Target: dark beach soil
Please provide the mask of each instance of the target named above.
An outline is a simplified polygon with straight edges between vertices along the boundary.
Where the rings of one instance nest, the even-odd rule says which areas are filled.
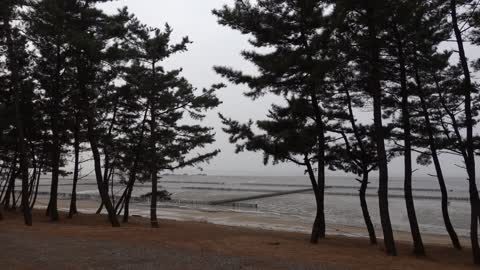
[[[119,228],[110,228],[104,216],[80,215],[68,221],[63,213],[60,223],[50,223],[42,211],[34,211],[34,226],[30,228],[23,226],[22,217],[19,213],[4,213],[5,219],[0,222],[0,269],[30,269],[34,270],[71,269],[264,269],[420,269],[474,269],[471,260],[469,250],[456,251],[445,244],[427,244],[428,258],[417,258],[410,254],[410,244],[404,241],[399,244],[400,257],[389,257],[384,254],[381,247],[369,246],[367,239],[357,239],[342,237],[330,237],[314,247],[308,243],[308,235],[293,233],[266,231],[214,225],[205,223],[162,221],[159,229],[150,229],[148,220],[134,217],[130,223]]]

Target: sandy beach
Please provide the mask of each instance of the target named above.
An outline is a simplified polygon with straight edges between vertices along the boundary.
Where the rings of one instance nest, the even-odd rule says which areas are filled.
[[[50,223],[42,210],[35,210],[34,215],[34,226],[30,228],[23,226],[21,213],[11,212],[4,213],[5,219],[0,222],[0,269],[30,269],[34,270],[51,269],[334,269],[474,269],[468,248],[457,252],[449,246],[448,240],[443,236],[427,235],[426,239],[428,256],[424,259],[412,256],[407,234],[397,233],[399,253],[398,257],[387,257],[380,246],[369,246],[367,239],[341,236],[330,236],[316,245],[309,244],[307,234],[216,225],[204,222],[196,222],[161,220],[159,229],[150,229],[148,218],[132,217],[131,222],[119,228],[111,228],[103,215],[80,214],[72,220],[65,219],[66,213],[61,213],[61,221],[57,223]],[[340,228],[346,230],[353,228]]]

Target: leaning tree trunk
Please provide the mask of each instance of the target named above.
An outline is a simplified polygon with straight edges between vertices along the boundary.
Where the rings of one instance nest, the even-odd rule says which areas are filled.
[[[13,39],[11,26],[9,21],[12,14],[13,7],[7,7],[8,10],[4,20],[5,33],[7,41],[7,56],[9,60],[9,64],[11,75],[11,82],[14,94],[15,104],[15,113],[16,125],[20,158],[20,170],[22,182],[22,209],[24,217],[24,221],[27,226],[32,226],[32,217],[28,200],[28,187],[29,175],[28,171],[27,148],[25,138],[23,118],[21,104],[21,91],[18,62],[16,58],[15,45]]]
[[[480,265],[480,248],[478,240],[478,222],[480,207],[480,201],[478,193],[478,189],[476,183],[475,160],[473,130],[473,125],[472,100],[471,93],[474,92],[468,63],[463,43],[462,32],[458,25],[457,6],[457,0],[451,0],[450,3],[452,23],[458,47],[460,62],[464,74],[465,102],[465,112],[467,135],[466,145],[467,159],[465,162],[469,179],[469,186],[471,209],[471,242],[473,258],[475,264]]]
[[[148,105],[146,110],[145,110],[142,122],[141,129],[139,137],[139,141],[134,150],[135,155],[134,158],[133,165],[130,171],[130,175],[128,184],[124,194],[125,194],[124,203],[123,201],[124,207],[124,211],[123,222],[126,223],[128,222],[129,214],[129,206],[132,193],[134,185],[135,185],[138,168],[141,152],[140,150],[144,140],[144,135],[146,127],[148,111],[149,111]],[[121,200],[117,203],[117,210],[120,205]]]
[[[114,106],[112,119],[109,126],[108,132],[106,136],[104,150],[103,148],[104,154],[104,166],[103,179],[106,190],[107,194],[108,192],[108,188],[110,176],[110,153],[113,152],[112,146],[113,148],[112,134],[114,126],[115,126],[117,113],[118,109],[118,101],[117,99]],[[104,205],[103,201],[96,212],[96,214],[100,214],[103,209]]]
[[[346,96],[349,115],[349,120],[351,124],[353,132],[359,146],[361,152],[362,164],[362,175],[361,186],[359,192],[360,201],[362,212],[369,236],[370,242],[372,245],[376,245],[377,241],[375,229],[369,213],[368,206],[366,199],[366,193],[369,182],[369,178],[368,159],[366,150],[360,133],[357,126],[356,121],[353,110],[352,99],[348,87],[345,87]]]
[[[97,182],[98,189],[103,203],[108,213],[109,219],[113,227],[119,227],[120,225],[117,219],[113,206],[109,197],[108,192],[103,181],[102,175],[100,155],[98,148],[97,141],[97,137],[95,134],[93,124],[93,116],[88,112],[87,123],[87,132],[94,160],[95,173]]]
[[[133,189],[136,181],[137,170],[138,166],[138,158],[140,158],[136,155],[132,169],[130,173],[129,182],[128,180],[127,186],[122,197],[117,203],[116,210],[118,210],[123,203],[124,213],[122,222],[127,223],[128,223],[129,217],[129,207]]]
[[[367,14],[367,24],[370,43],[369,62],[370,69],[368,90],[372,91],[373,99],[374,117],[375,140],[376,144],[379,173],[379,191],[378,191],[380,215],[384,238],[384,241],[387,254],[394,256],[397,254],[393,232],[390,218],[388,202],[388,164],[384,139],[385,139],[382,115],[382,92],[380,80],[380,73],[379,68],[380,64],[380,50],[378,42],[375,8],[370,1],[368,1]]]
[[[5,180],[7,181],[5,185],[6,185],[5,196],[4,194],[2,204],[4,205],[4,209],[8,211],[10,204],[10,199],[12,191],[13,188],[14,190],[15,180],[16,178],[18,173],[16,168],[17,164],[17,152],[16,152],[12,163],[12,167],[9,174],[7,179]]]
[[[432,131],[432,127],[425,100],[422,96],[420,98],[422,105],[422,109],[424,113],[425,121],[426,121],[425,128],[427,131],[429,139],[429,144],[439,184],[441,193],[441,203],[442,213],[446,229],[449,235],[453,245],[457,249],[461,250],[461,245],[458,238],[449,216],[448,205],[448,194],[446,185],[442,169],[440,163],[437,150],[435,140]]]
[[[41,174],[43,164],[40,164],[39,166],[38,173],[36,177],[36,184],[34,192],[33,190],[33,195],[30,204],[30,209],[33,209],[35,205],[37,199],[39,187]]]
[[[418,94],[421,104],[422,110],[424,117],[425,121],[425,125],[424,127],[428,135],[429,146],[430,148],[431,154],[435,168],[438,181],[440,187],[441,195],[441,205],[442,213],[446,229],[449,235],[453,245],[457,249],[461,250],[461,245],[459,241],[457,233],[456,233],[449,216],[448,205],[448,194],[446,185],[441,165],[439,159],[437,148],[435,141],[434,135],[432,130],[433,128],[430,118],[426,101],[424,96],[422,92],[422,86],[419,75],[416,69],[416,79],[418,90]]]
[[[15,152],[15,155],[11,166],[8,171],[8,172],[4,178],[3,185],[2,189],[0,193],[0,203],[3,202],[5,193],[6,190],[9,185],[9,181],[11,176],[14,172],[16,167],[16,159],[17,152]]]
[[[101,199],[105,206],[107,211],[109,220],[113,227],[119,227],[120,225],[116,216],[114,208],[110,200],[107,190],[103,181],[103,179],[100,154],[98,144],[98,137],[95,130],[95,109],[88,105],[89,103],[89,96],[85,87],[83,75],[83,66],[80,65],[79,70],[79,86],[83,95],[84,103],[83,113],[85,117],[87,125],[87,138],[90,144],[93,157],[94,161],[94,168],[97,185],[98,189]]]
[[[404,135],[403,137],[404,143],[404,194],[408,218],[414,245],[414,254],[418,256],[425,256],[425,251],[419,227],[415,209],[412,188],[412,176],[413,172],[412,167],[412,153],[411,130],[409,106],[409,96],[407,84],[407,74],[406,67],[403,44],[399,35],[397,36],[398,42],[398,58],[400,70],[401,92],[402,99],[401,106]]]
[[[87,124],[87,138],[90,144],[94,162],[94,169],[98,190],[102,201],[105,205],[108,215],[109,220],[113,227],[120,227],[115,211],[105,187],[103,181],[101,164],[101,160],[98,143],[98,136],[95,129],[95,120],[96,108],[90,104],[92,103],[90,90],[86,87],[89,80],[87,70],[89,62],[84,59],[84,51],[80,48],[77,52],[79,55],[77,66],[78,85],[82,98],[82,104],[79,105],[83,107],[83,112],[84,117],[81,119],[85,119]],[[81,24],[85,22],[84,14],[85,10],[80,11],[80,18]],[[86,1],[85,9],[89,6],[90,2]],[[87,29],[83,29],[81,30],[87,31]]]
[[[367,230],[369,234],[370,243],[373,245],[377,245],[377,240],[374,226],[370,216],[366,199],[366,192],[368,185],[369,181],[368,177],[369,179],[368,169],[364,169],[361,185],[359,192],[360,201],[362,212]]]
[[[15,195],[16,181],[15,181],[18,176],[21,173],[20,168],[19,170],[14,173],[16,174],[11,175],[10,182],[6,192],[6,195],[4,201],[7,201],[3,204],[5,204],[5,209],[15,210],[15,205],[16,207],[15,201],[16,203]],[[10,200],[12,204],[10,206]]]
[[[307,167],[307,171],[309,175],[311,182],[312,188],[314,192],[316,203],[317,210],[315,220],[312,229],[311,237],[310,242],[314,244],[318,243],[318,241],[322,233],[322,229],[324,230],[325,226],[322,226],[325,222],[324,214],[322,204],[322,198],[320,189],[315,178],[315,174],[310,161],[309,157],[306,155],[304,160]]]

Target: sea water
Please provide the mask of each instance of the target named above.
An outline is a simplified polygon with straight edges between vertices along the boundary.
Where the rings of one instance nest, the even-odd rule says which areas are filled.
[[[159,202],[159,214],[167,218],[190,220],[197,220],[230,225],[237,225],[296,231],[309,231],[316,212],[315,200],[308,177],[304,176],[283,177],[247,176],[170,175],[163,175],[159,181],[160,186],[172,194],[172,202]],[[325,205],[326,223],[331,224],[354,226],[365,226],[358,196],[359,183],[352,177],[327,176]],[[416,177],[413,182],[416,211],[421,230],[427,233],[446,234],[442,217],[440,195],[437,179],[432,177]],[[468,236],[469,218],[468,184],[465,178],[446,178],[450,198],[449,207],[451,220],[459,235]],[[408,231],[409,227],[402,187],[404,180],[400,177],[390,177],[389,207],[394,230]],[[380,228],[377,193],[378,181],[373,178],[367,191],[367,201],[372,219],[376,227]],[[79,180],[78,194],[98,194],[96,183],[92,176]],[[132,214],[149,215],[149,202],[134,201],[131,207]],[[150,183],[137,183],[132,196],[137,197],[150,192]],[[65,178],[60,180],[59,193],[69,194],[71,190],[71,179]],[[50,180],[46,177],[41,179],[40,192],[48,192]],[[120,197],[124,186],[116,182],[112,191]],[[298,193],[260,198],[256,197],[292,191],[303,191]],[[211,205],[212,202],[226,201],[231,202],[223,205]],[[230,203],[239,200],[236,204]]]

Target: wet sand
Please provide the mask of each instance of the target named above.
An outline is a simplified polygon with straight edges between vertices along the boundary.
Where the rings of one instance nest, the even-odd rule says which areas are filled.
[[[309,244],[307,234],[216,225],[203,222],[194,222],[161,220],[159,229],[150,229],[148,218],[132,217],[131,222],[119,228],[110,227],[105,216],[81,214],[70,220],[65,218],[66,214],[62,212],[60,223],[50,223],[42,210],[35,210],[34,215],[34,226],[30,228],[23,226],[21,213],[4,212],[5,219],[0,222],[0,269],[180,269],[380,269],[474,269],[468,248],[461,251],[454,251],[443,236],[426,236],[428,258],[417,258],[410,254],[411,250],[410,243],[404,240],[398,242],[399,256],[391,257],[384,255],[381,246],[370,246],[366,239],[341,236],[331,236],[316,245]],[[407,239],[405,234],[397,234],[398,239]]]

